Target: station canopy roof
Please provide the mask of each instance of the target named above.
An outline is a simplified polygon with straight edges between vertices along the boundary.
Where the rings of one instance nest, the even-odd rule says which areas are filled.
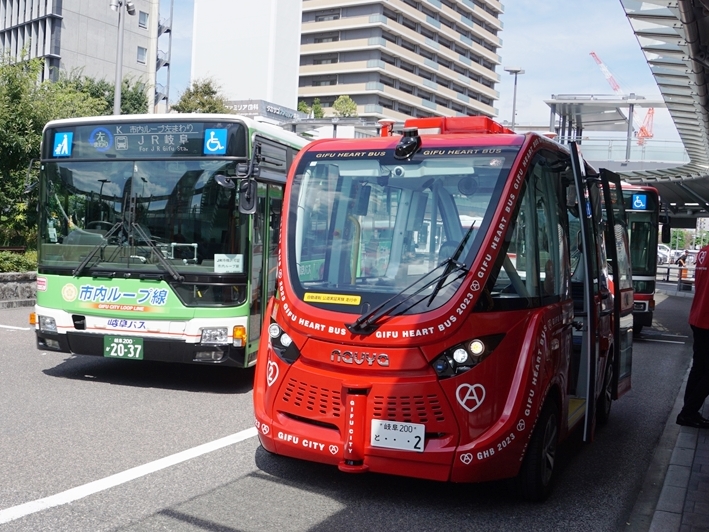
[[[626,132],[628,128],[628,117],[624,109],[628,109],[631,103],[637,107],[652,108],[666,107],[663,100],[651,100],[633,94],[623,97],[616,95],[597,95],[561,94],[552,96],[550,100],[544,102],[551,107],[557,115],[566,120],[566,124],[571,122],[574,128],[588,129],[593,131],[616,132]]]
[[[709,216],[709,89],[709,0],[620,0],[657,84],[689,157],[689,163],[670,168],[621,172],[627,182],[654,185],[660,192],[663,203],[669,203],[671,211],[680,216]]]

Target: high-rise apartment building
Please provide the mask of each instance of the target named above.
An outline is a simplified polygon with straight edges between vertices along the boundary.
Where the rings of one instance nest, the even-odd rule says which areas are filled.
[[[44,79],[57,79],[61,70],[69,74],[74,73],[115,82],[119,20],[119,13],[111,8],[111,4],[122,9],[121,14],[124,18],[122,76],[142,81],[150,88],[155,87],[159,0],[124,0],[120,2],[107,0],[0,0],[0,53],[12,60],[28,57],[32,58],[39,57],[45,60]]]
[[[496,69],[501,62],[497,50],[502,46],[498,34],[503,28],[498,16],[503,12],[503,5],[495,0],[303,0],[300,58],[299,98],[310,105],[318,97],[327,115],[333,114],[329,108],[339,95],[348,95],[357,103],[357,115],[374,119],[385,117],[401,120],[410,117],[473,115],[495,116],[497,112],[494,105],[499,96],[494,86],[500,80]]]

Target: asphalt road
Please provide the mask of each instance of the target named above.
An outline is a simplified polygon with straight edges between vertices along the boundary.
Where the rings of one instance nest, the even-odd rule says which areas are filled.
[[[556,489],[544,504],[527,504],[511,496],[503,483],[455,485],[376,475],[346,475],[333,468],[274,456],[261,449],[254,435],[251,396],[252,371],[79,357],[37,351],[27,320],[29,309],[0,309],[0,531],[230,531],[441,530],[609,531],[626,529],[633,506],[691,358],[691,343],[686,320],[691,299],[661,296],[656,313],[657,327],[647,328],[634,347],[633,390],[614,404],[609,425],[598,431],[595,443],[586,446],[574,436],[561,447]]]

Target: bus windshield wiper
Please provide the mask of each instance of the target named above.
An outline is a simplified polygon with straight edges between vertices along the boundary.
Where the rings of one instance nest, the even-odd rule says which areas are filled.
[[[111,237],[119,230],[123,227],[124,221],[120,221],[115,223],[111,229],[103,236],[104,240],[95,246],[73,272],[73,277],[79,277],[83,272],[85,268],[98,252],[103,250],[108,244],[110,236]]]
[[[474,222],[469,228],[453,254],[433,270],[402,290],[397,294],[369,312],[360,316],[353,324],[345,324],[350,332],[362,335],[369,335],[379,327],[378,321],[385,316],[392,316],[399,315],[427,299],[429,307],[441,289],[453,283],[470,271],[467,266],[458,260],[474,231],[475,227]],[[445,268],[442,273],[427,282],[417,290],[403,299],[396,301],[402,295],[441,267]],[[422,292],[435,284],[432,295],[426,295],[416,300],[410,304],[394,312],[399,307],[412,300]],[[446,282],[452,273],[458,274],[451,280]]]
[[[145,232],[140,225],[134,222],[130,224],[124,221],[118,221],[104,236],[105,241],[96,245],[73,272],[73,277],[79,277],[96,254],[108,245],[109,238],[115,234],[119,230],[127,226],[139,236],[146,244],[157,258],[158,261],[176,282],[182,282],[184,278],[164,257],[160,250]]]
[[[184,278],[165,258],[160,250],[139,224],[133,222],[132,227],[138,234],[143,241],[147,243],[148,246],[153,252],[162,266],[165,268],[175,281],[182,282]]]
[[[376,330],[380,325],[379,321],[386,316],[393,316],[400,315],[430,297],[427,295],[414,299],[418,295],[436,283],[439,289],[452,283],[469,272],[465,265],[451,259],[447,259],[433,270],[381,304],[367,313],[360,316],[354,323],[345,325],[351,333],[367,336]],[[415,291],[402,299],[399,299],[402,295],[442,267],[446,267],[444,272],[428,281]],[[455,271],[459,273],[449,282],[445,284],[445,280]],[[411,302],[406,306],[402,305]]]
[[[443,286],[445,280],[448,275],[457,269],[463,269],[467,272],[467,267],[458,261],[467,243],[474,231],[475,223],[473,222],[452,255],[443,263],[446,265],[446,269],[440,278],[429,299],[429,307]]]

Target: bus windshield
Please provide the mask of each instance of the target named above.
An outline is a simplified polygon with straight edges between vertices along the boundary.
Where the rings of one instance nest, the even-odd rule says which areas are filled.
[[[624,192],[626,212],[628,216],[630,236],[630,251],[634,276],[655,276],[657,265],[658,221],[658,206],[657,193],[650,189],[631,189]]]
[[[401,314],[422,312],[442,305],[459,286],[462,277],[454,272],[467,269],[478,252],[495,210],[498,206],[500,193],[519,148],[506,146],[477,149],[450,147],[426,151],[410,160],[397,160],[391,150],[374,152],[309,151],[300,162],[293,184],[288,238],[291,278],[295,281],[294,288],[305,301],[315,305],[325,304],[331,309],[341,303],[350,312],[356,304],[365,312],[378,306],[398,295],[407,302],[396,312]],[[452,258],[457,266],[452,268],[443,263]]]
[[[235,163],[231,161],[205,160],[167,160],[61,161],[44,163],[43,193],[46,198],[41,214],[42,236],[39,259],[43,266],[75,268],[95,246],[101,247],[87,266],[118,270],[160,271],[162,267],[156,257],[158,253],[178,271],[215,272],[215,257],[236,255],[229,273],[243,273],[248,220],[233,207],[238,203],[238,188],[220,186],[221,176],[235,175]]]

